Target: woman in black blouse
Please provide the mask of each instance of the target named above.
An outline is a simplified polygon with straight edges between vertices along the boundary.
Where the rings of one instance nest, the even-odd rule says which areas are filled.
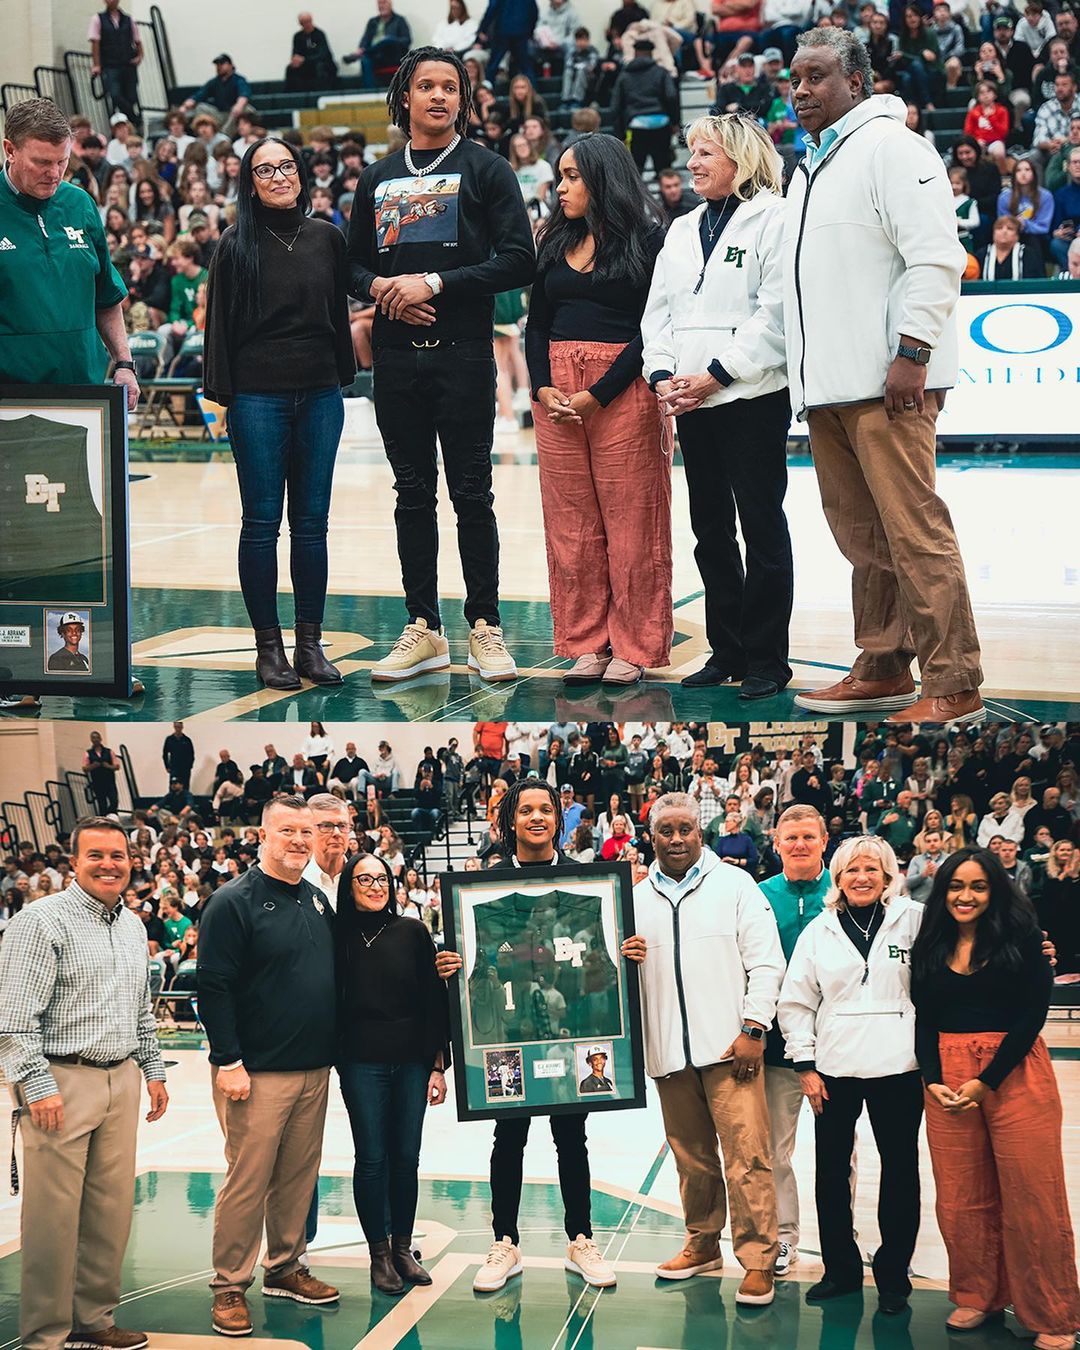
[[[204,366],[206,397],[229,406],[229,435],[236,462],[243,514],[239,546],[239,579],[258,648],[256,669],[262,684],[275,689],[299,689],[302,676],[319,685],[341,684],[341,674],[325,658],[320,641],[327,585],[327,531],[333,471],[344,418],[341,387],[353,383],[355,365],[348,311],[345,237],[330,223],[312,218],[304,168],[297,152],[278,138],[262,138],[248,148],[241,163],[236,225],[225,231],[210,266]],[[277,609],[277,544],[287,487],[296,642],[291,665],[286,657]]]
[[[407,1285],[431,1285],[431,1278],[412,1256],[412,1234],[417,1204],[419,1155],[425,1106],[442,1104],[446,1094],[444,1070],[449,1061],[447,988],[435,971],[435,948],[425,925],[398,916],[394,881],[386,864],[375,855],[363,854],[348,860],[339,880],[335,939],[339,1018],[338,1074],[356,1148],[353,1182],[355,1207],[370,1249],[372,1283],[383,1293],[401,1294]]]
[[[1080,1322],[1080,1296],[1061,1151],[1062,1109],[1053,1066],[1041,1036],[1053,980],[1034,911],[989,850],[963,848],[942,863],[935,876],[922,925],[911,951],[911,995],[916,1008],[916,1053],[925,1083],[927,1136],[936,1183],[938,1221],[949,1255],[951,1300],[957,1305],[946,1325],[960,1331],[972,1331],[1011,1303],[1020,1322],[1037,1333],[1037,1350],[1069,1350]]]
[[[560,156],[556,207],[539,232],[538,275],[532,291],[526,337],[526,354],[532,390],[556,654],[576,658],[564,682],[633,685],[648,667],[667,666],[672,641],[671,428],[642,379],[642,344],[639,327],[656,257],[663,243],[659,212],[646,191],[626,147],[612,136],[600,133],[583,136]]]

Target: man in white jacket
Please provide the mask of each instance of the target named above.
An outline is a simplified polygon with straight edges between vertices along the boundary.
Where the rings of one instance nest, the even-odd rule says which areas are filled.
[[[655,1269],[662,1279],[681,1279],[722,1267],[719,1239],[730,1203],[732,1245],[745,1274],[735,1298],[739,1304],[768,1304],[774,1299],[773,1270],[778,1252],[775,1192],[770,1162],[769,1123],[762,1069],[765,1030],[772,1020],[785,964],[774,914],[754,880],[704,850],[696,802],[685,793],[661,796],[649,813],[657,860],[633,893],[638,932],[623,943],[623,955],[641,963],[641,1001],[647,1073],[656,1080],[668,1142],[676,1161],[687,1233],[684,1250]]]
[[[958,543],[948,509],[935,490],[935,425],[947,391],[959,377],[955,313],[965,258],[956,233],[953,201],[942,161],[929,143],[905,128],[905,103],[893,96],[874,96],[867,49],[852,33],[834,27],[802,33],[792,68],[792,94],[797,118],[812,140],[805,159],[791,179],[784,237],[784,325],[793,408],[809,423],[810,443],[826,516],[837,544],[853,568],[854,637],[861,654],[841,682],[796,697],[798,707],[837,716],[891,711],[893,722],[978,723],[982,718],[980,650]],[[918,656],[923,697],[917,697],[909,666]]]

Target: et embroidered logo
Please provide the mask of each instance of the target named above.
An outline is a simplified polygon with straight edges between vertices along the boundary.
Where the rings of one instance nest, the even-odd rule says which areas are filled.
[[[734,262],[737,269],[743,268],[743,262],[747,249],[727,245],[724,261],[726,263]]]
[[[84,237],[85,230],[68,226],[64,226],[64,232],[69,241],[69,247],[86,249],[90,246],[85,242]]]
[[[66,492],[66,484],[61,482],[50,482],[46,475],[36,474],[24,474],[27,489],[25,501],[30,505],[45,505],[47,513],[59,513],[61,509],[59,497]]]
[[[586,948],[586,943],[574,942],[568,937],[555,937],[554,942],[554,953],[556,962],[565,962],[569,961],[572,967],[579,967],[583,965],[581,954]]]
[[[910,949],[900,947],[896,945],[890,944],[888,949],[890,959],[899,959],[902,964],[907,964]]]

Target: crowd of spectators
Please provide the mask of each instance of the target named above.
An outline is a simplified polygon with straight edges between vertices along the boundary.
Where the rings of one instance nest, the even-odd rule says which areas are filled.
[[[316,803],[343,804],[348,814],[348,854],[370,851],[386,861],[399,881],[399,911],[424,922],[438,943],[442,933],[439,861],[428,863],[423,850],[437,830],[467,816],[475,851],[451,864],[475,871],[505,865],[495,829],[498,803],[515,780],[536,776],[559,788],[564,820],[559,848],[570,861],[624,861],[639,881],[655,857],[648,823],[651,804],[666,791],[687,791],[697,803],[707,848],[760,881],[782,870],[773,842],[776,819],[792,803],[814,806],[829,832],[825,864],[843,840],[862,834],[883,836],[897,852],[912,897],[924,899],[939,861],[954,849],[975,844],[994,850],[1017,887],[1030,899],[1058,950],[1058,980],[1080,979],[1080,724],[997,724],[928,737],[909,728],[858,723],[853,754],[829,754],[817,735],[806,733],[789,749],[732,751],[711,743],[707,723],[480,723],[474,725],[471,747],[452,737],[405,767],[385,740],[363,756],[352,738],[339,745],[319,722],[289,756],[269,742],[262,760],[243,769],[225,748],[218,751],[213,780],[200,795],[190,791],[196,750],[179,723],[162,745],[165,791],[121,817],[131,841],[133,867],[125,902],[145,923],[156,991],[179,995],[193,990],[201,915],[217,888],[258,862],[261,809],[276,794],[299,794]],[[0,923],[28,904],[64,889],[73,878],[64,840],[59,838],[41,850],[23,840],[4,859],[0,890]],[[394,828],[384,811],[404,787],[407,800]],[[185,999],[166,1000],[178,1020],[188,1014]],[[112,753],[94,732],[99,762]],[[117,813],[115,798],[94,802]]]

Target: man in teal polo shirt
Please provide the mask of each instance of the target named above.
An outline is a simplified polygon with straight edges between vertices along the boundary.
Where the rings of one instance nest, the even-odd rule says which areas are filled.
[[[97,207],[86,191],[63,181],[73,140],[65,115],[48,99],[35,99],[17,105],[7,114],[3,144],[5,166],[0,175],[0,384],[96,384],[102,382],[110,356],[117,364],[115,382],[126,387],[129,411],[135,408],[139,393],[120,305],[128,292],[111,261]]]
[[[777,823],[773,842],[784,867],[781,873],[760,883],[777,921],[785,961],[789,962],[801,932],[822,910],[831,879],[822,862],[828,837],[825,821],[813,805],[797,804],[784,811]],[[797,1263],[799,1234],[799,1195],[791,1160],[804,1096],[799,1075],[785,1055],[784,1038],[775,1024],[769,1029],[764,1056],[766,1098],[769,1112],[772,1165],[777,1204],[777,1221],[780,1250],[775,1269],[776,1276],[786,1275]]]

